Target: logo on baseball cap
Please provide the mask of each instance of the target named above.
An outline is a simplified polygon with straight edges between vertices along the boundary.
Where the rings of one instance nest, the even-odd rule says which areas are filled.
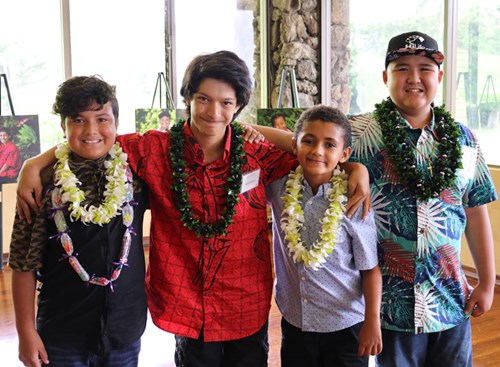
[[[388,45],[385,63],[385,68],[387,68],[388,64],[400,57],[408,55],[423,56],[430,58],[439,66],[444,62],[444,54],[440,52],[436,41],[431,37],[426,34],[416,31],[401,34],[392,38]]]

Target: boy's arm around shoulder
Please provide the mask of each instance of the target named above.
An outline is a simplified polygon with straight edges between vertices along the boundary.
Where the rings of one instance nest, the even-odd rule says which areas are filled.
[[[465,209],[467,220],[465,234],[467,241],[476,269],[478,277],[478,283],[471,295],[468,301],[464,312],[467,314],[471,312],[474,317],[480,316],[490,310],[493,302],[496,273],[494,259],[494,244],[490,221],[486,205],[477,206]]]
[[[371,208],[372,208],[370,192],[370,184],[369,173],[367,169],[363,164],[354,162],[345,162],[339,165],[349,174],[348,189],[349,195],[349,199],[346,205],[346,215],[351,218],[357,210],[363,205],[363,218],[366,219]]]
[[[271,143],[275,145],[279,148],[289,153],[293,153],[292,141],[293,133],[278,129],[273,127],[251,124],[251,128],[256,130],[260,133]]]
[[[17,197],[17,211],[20,218],[26,219],[30,224],[32,220],[31,209],[36,212],[40,210],[42,195],[42,184],[40,176],[42,169],[55,163],[56,162],[55,153],[56,147],[53,147],[48,150],[36,156],[25,161],[18,176]]]
[[[12,291],[15,314],[16,324],[19,340],[19,359],[25,366],[41,366],[40,360],[45,364],[49,364],[48,356],[43,343],[39,335],[36,330],[35,323],[35,299],[36,281],[34,271],[25,272],[14,270],[12,274]]]

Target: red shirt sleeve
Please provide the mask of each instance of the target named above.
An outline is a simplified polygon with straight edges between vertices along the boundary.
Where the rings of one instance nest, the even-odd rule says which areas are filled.
[[[117,137],[117,141],[121,144],[123,151],[127,154],[130,167],[138,176],[144,179],[145,171],[146,167],[151,163],[151,158],[154,156],[165,156],[167,152],[169,133],[167,132],[161,132],[154,130],[150,130],[143,134],[135,133],[120,135]]]

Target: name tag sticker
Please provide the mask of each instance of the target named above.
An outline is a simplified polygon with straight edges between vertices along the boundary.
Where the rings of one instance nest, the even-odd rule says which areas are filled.
[[[250,190],[258,186],[260,175],[260,168],[255,170],[243,173],[242,176],[242,183],[240,193],[243,193]]]
[[[474,148],[466,146],[462,146],[462,157],[463,173],[465,177],[469,179],[473,179],[475,171],[478,152],[476,148]]]

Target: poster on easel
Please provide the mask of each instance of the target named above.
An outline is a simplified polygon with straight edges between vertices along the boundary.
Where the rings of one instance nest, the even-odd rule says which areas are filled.
[[[295,123],[300,115],[307,108],[300,108],[299,105],[295,74],[293,68],[284,68],[282,73],[278,99],[278,108],[262,108],[257,110],[257,124],[261,125],[274,127],[286,131],[294,131]],[[290,83],[292,100],[292,107],[282,107],[283,98],[286,80],[287,75],[290,79]]]
[[[39,154],[40,152],[40,143],[39,122],[38,115],[17,115],[13,116],[0,116],[0,184],[7,183],[13,183],[17,181],[17,177],[20,169],[25,160]]]
[[[279,108],[257,109],[257,124],[261,125],[274,127],[286,131],[293,131],[294,129],[295,123],[303,111],[307,109],[304,108],[292,107],[286,108]]]
[[[25,160],[34,156],[40,153],[40,143],[39,120],[37,115],[15,115],[14,106],[6,74],[0,74],[0,192],[1,190],[1,185],[5,183],[15,183],[21,167]],[[10,109],[11,115],[3,115],[1,110],[2,84],[5,86]]]
[[[145,132],[149,130],[156,130],[165,132],[169,130],[171,125],[177,120],[177,109],[148,108],[142,109],[135,109],[136,132],[143,134]]]
[[[173,124],[180,120],[184,121],[187,117],[186,110],[175,108],[165,76],[163,72],[159,72],[156,83],[153,95],[153,100],[150,108],[138,108],[135,110],[136,132],[141,133],[141,134],[149,130],[168,131]],[[154,107],[155,101],[157,94],[159,97],[159,107]],[[165,97],[165,107],[162,107],[163,103],[163,97]],[[163,95],[162,88],[163,86],[165,89],[165,96]]]

